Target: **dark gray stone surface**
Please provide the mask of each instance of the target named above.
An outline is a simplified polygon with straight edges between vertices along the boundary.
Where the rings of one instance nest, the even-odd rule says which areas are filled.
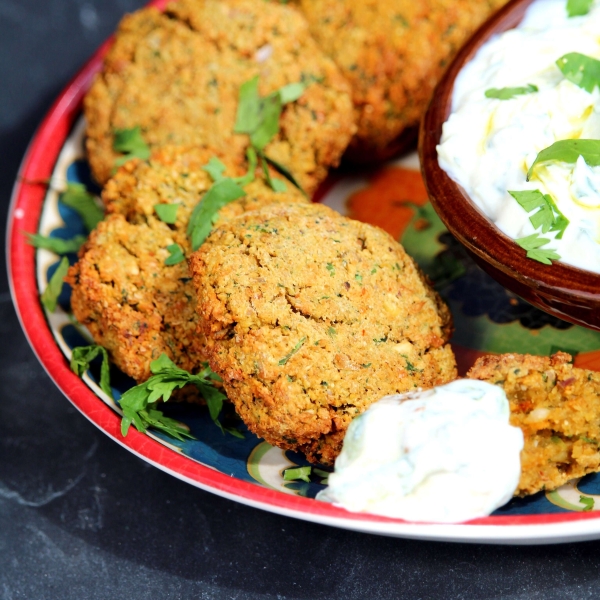
[[[4,263],[0,277],[0,600],[32,599],[265,598],[299,599],[326,598],[466,598],[532,599],[537,598],[594,598],[600,595],[600,543],[516,548],[415,542],[352,533],[284,518],[224,500],[181,482],[142,462],[99,432],[79,414],[53,385],[27,345],[11,305]],[[0,0],[0,211],[6,215],[11,188],[21,158],[36,127],[55,96],[114,27],[121,14],[142,5],[141,0]]]

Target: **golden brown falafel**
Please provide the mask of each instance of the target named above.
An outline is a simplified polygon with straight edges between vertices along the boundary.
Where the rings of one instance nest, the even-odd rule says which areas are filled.
[[[165,147],[157,151],[148,162],[132,160],[123,166],[105,188],[103,196],[109,215],[92,233],[79,254],[79,260],[70,270],[67,280],[73,288],[71,303],[75,317],[89,329],[95,341],[108,350],[114,363],[124,372],[140,382],[150,377],[150,363],[164,352],[180,367],[192,372],[198,371],[204,362],[202,337],[196,334],[195,294],[186,260],[174,265],[166,265],[165,260],[169,255],[168,246],[178,243],[186,256],[191,251],[187,230],[191,212],[212,184],[209,174],[201,168],[215,154],[210,149]],[[287,193],[274,192],[261,178],[245,186],[246,196],[225,206],[218,214],[218,220],[232,218],[248,210],[278,202],[307,202],[298,190],[289,184]],[[155,204],[179,204],[176,223],[169,225],[160,220],[155,211]],[[231,169],[227,169],[225,175],[238,175]]]
[[[468,373],[467,377],[481,380],[501,386],[507,394],[511,411],[511,424],[522,429],[525,442],[521,455],[521,477],[516,495],[527,495],[543,490],[552,490],[572,479],[600,470],[600,373],[573,367],[570,363],[571,356],[559,351],[551,357],[511,354],[480,357]]]
[[[229,156],[231,164],[244,163],[248,136],[233,133],[240,86],[259,74],[259,92],[264,96],[290,83],[305,82],[308,86],[299,100],[284,107],[280,122],[280,131],[266,149],[266,154],[289,169],[310,194],[326,176],[329,167],[337,165],[355,129],[348,84],[331,59],[325,56],[311,37],[304,16],[294,8],[249,0],[181,0],[170,4],[164,14],[153,8],[147,8],[124,17],[101,70],[85,99],[84,106],[87,123],[87,151],[94,176],[103,184],[110,176],[118,154],[113,151],[114,130],[140,126],[143,138],[152,149],[166,144],[211,146]]]
[[[334,60],[350,83],[358,130],[348,150],[349,157],[358,162],[372,162],[387,158],[411,138],[410,128],[415,130],[440,76],[459,48],[483,21],[508,0],[427,0],[418,2],[404,0],[300,0],[300,4],[310,24],[311,32],[320,45]]]
[[[287,207],[280,205],[257,210],[218,225],[190,262],[197,293],[201,332],[205,335],[210,366],[223,378],[228,396],[250,429],[274,445],[304,452],[309,460],[332,464],[340,450],[344,434],[351,420],[384,395],[444,383],[456,377],[455,360],[447,340],[451,326],[449,311],[430,287],[403,248],[381,229],[345,218],[323,205],[297,204]]]

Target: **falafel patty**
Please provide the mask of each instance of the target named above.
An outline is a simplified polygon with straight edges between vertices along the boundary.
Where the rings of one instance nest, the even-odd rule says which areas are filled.
[[[311,32],[324,51],[332,57],[350,83],[358,130],[348,149],[348,154],[355,162],[372,162],[389,157],[411,137],[408,130],[416,127],[445,68],[460,47],[483,21],[508,0],[427,0],[420,2],[405,0],[300,0],[300,4],[310,24]]]
[[[156,217],[155,205],[160,204],[177,204],[178,208],[173,229],[178,243],[184,245],[188,243],[186,229],[193,210],[203,195],[213,184],[213,180],[204,168],[212,158],[217,158],[223,162],[226,168],[223,175],[229,177],[238,177],[244,174],[244,169],[231,163],[230,159],[212,148],[198,147],[164,146],[154,151],[148,161],[133,160],[125,163],[107,183],[102,192],[102,198],[107,214],[123,214],[130,223],[145,223],[150,215]],[[244,186],[245,196],[224,206],[218,213],[218,219],[232,218],[246,212],[272,203],[308,202],[303,194],[289,182],[285,181],[286,193],[275,192],[265,181],[259,168],[255,180]],[[270,168],[270,176],[282,180],[279,174]]]
[[[524,447],[521,453],[521,476],[516,495],[528,495],[543,490],[553,490],[570,480],[600,470],[600,373],[572,367],[571,356],[563,352],[558,352],[551,357],[511,354],[480,357],[467,374],[469,378],[482,380],[501,386],[509,399],[511,414],[510,424],[522,428],[524,436]]]
[[[205,361],[202,338],[196,334],[197,324],[195,292],[186,260],[174,265],[165,265],[165,259],[170,256],[167,246],[178,244],[186,256],[191,250],[186,230],[192,211],[212,184],[209,174],[201,168],[215,153],[209,149],[169,147],[158,150],[148,162],[132,161],[123,166],[105,188],[103,196],[109,215],[91,234],[79,253],[79,260],[69,271],[67,280],[73,288],[71,303],[75,317],[88,328],[94,340],[108,350],[113,361],[121,370],[139,382],[146,380],[151,374],[150,363],[165,352],[179,367],[196,373]],[[245,186],[246,196],[221,208],[217,219],[232,218],[248,210],[278,202],[307,202],[298,190],[289,185],[286,193],[274,192],[261,178]],[[178,208],[176,222],[170,225],[161,221],[154,210],[157,204],[176,204]],[[238,175],[227,168],[226,175]]]
[[[447,341],[451,330],[451,318],[448,310],[402,247],[381,229],[343,217],[324,205],[297,204],[287,207],[280,205],[256,210],[218,225],[190,262],[197,294],[200,331],[206,338],[206,352],[212,369],[222,377],[227,394],[248,427],[273,445],[304,452],[310,461],[332,464],[340,450],[345,432],[351,420],[382,396],[445,383],[456,377],[455,359]]]
[[[244,163],[248,136],[234,133],[240,85],[259,75],[259,93],[264,96],[290,83],[303,82],[308,85],[300,99],[284,107],[280,122],[280,131],[266,148],[264,153],[293,173],[307,192],[312,194],[331,166],[337,165],[355,129],[348,84],[332,60],[319,49],[310,35],[305,17],[295,8],[247,0],[181,0],[168,5],[164,14],[153,8],[146,8],[125,17],[121,22],[104,63],[84,101],[87,130],[86,145],[93,174],[100,183],[105,183],[111,175],[118,154],[113,150],[114,130],[140,127],[144,139],[152,149],[166,144],[211,146],[229,157],[233,163]]]

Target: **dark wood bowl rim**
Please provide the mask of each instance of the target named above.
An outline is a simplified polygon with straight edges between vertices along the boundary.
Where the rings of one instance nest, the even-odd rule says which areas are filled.
[[[499,230],[476,206],[461,186],[454,182],[439,165],[436,148],[441,138],[443,124],[450,114],[454,81],[462,68],[491,36],[515,27],[522,19],[532,0],[512,0],[480,28],[459,52],[446,71],[437,86],[427,111],[422,120],[419,136],[419,153],[422,172],[428,194],[434,208],[450,232],[473,253],[503,273],[525,285],[546,294],[577,304],[600,301],[600,275],[556,262],[551,265],[546,265],[525,257],[526,253],[510,238]]]

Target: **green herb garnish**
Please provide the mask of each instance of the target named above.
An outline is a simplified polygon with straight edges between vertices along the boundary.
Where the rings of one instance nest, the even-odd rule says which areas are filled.
[[[46,288],[41,295],[41,301],[43,305],[49,312],[53,312],[56,308],[58,299],[62,290],[65,277],[69,268],[69,262],[67,257],[63,257],[50,279]]]
[[[401,354],[402,357],[405,358],[406,366],[407,371],[412,372],[423,372],[423,369],[419,369],[415,367],[409,359],[407,355]]]
[[[302,480],[310,484],[310,475],[313,468],[309,466],[304,467],[290,468],[284,470],[283,474],[283,478],[285,481]]]
[[[557,60],[556,64],[566,78],[579,87],[591,93],[596,86],[600,87],[600,61],[580,53],[572,52],[564,55]]]
[[[261,161],[265,172],[267,181],[275,191],[284,191],[282,183],[268,175],[268,161],[295,185],[301,189],[296,181],[291,175],[287,177],[289,171],[265,155],[263,150],[279,131],[279,123],[282,111],[284,105],[299,99],[308,85],[304,83],[297,83],[289,84],[264,97],[260,97],[258,89],[259,79],[257,76],[241,85],[234,132],[249,135],[251,144]]]
[[[542,238],[538,232],[522,238],[516,239],[515,242],[527,252],[527,257],[542,263],[550,265],[552,260],[557,260],[561,259],[554,249],[542,248],[551,240],[548,238]]]
[[[55,237],[44,236],[39,234],[33,234],[27,233],[27,243],[36,248],[45,249],[49,250],[57,254],[62,255],[70,253],[76,253],[87,238],[81,235],[77,235],[70,239],[66,239]]]
[[[223,174],[227,168],[222,161],[215,157],[212,157],[207,164],[201,167],[201,168],[209,174],[213,181],[213,182],[217,182],[224,178]]]
[[[485,92],[485,97],[502,100],[508,100],[520,95],[530,94],[539,91],[537,85],[529,84],[524,87],[515,87],[493,88],[487,89]]]
[[[195,207],[190,218],[187,231],[191,241],[192,251],[197,250],[204,241],[210,232],[215,217],[220,209],[230,202],[244,196],[245,192],[232,178],[223,178],[214,184]]]
[[[125,154],[114,161],[117,168],[133,158],[138,158],[142,160],[149,160],[151,153],[150,148],[143,138],[141,132],[141,128],[137,126],[129,129],[117,129],[114,131],[113,146],[113,150]]]
[[[589,497],[581,495],[580,494],[579,502],[585,506],[582,510],[583,511],[590,511],[594,509],[594,505],[595,503],[594,498]]]
[[[326,263],[326,267],[329,272],[331,277],[334,277],[335,275],[335,268],[333,264],[331,263]]]
[[[94,195],[89,192],[83,184],[74,182],[68,182],[65,190],[59,196],[60,202],[76,211],[81,218],[87,231],[92,231],[96,226],[104,217],[104,211],[98,205],[95,200]]]
[[[221,379],[207,366],[197,375],[193,375],[175,365],[166,355],[162,354],[159,358],[151,363],[150,367],[153,375],[145,382],[127,390],[122,396],[119,403],[124,415],[122,420],[121,431],[123,436],[127,435],[131,423],[141,432],[145,432],[148,427],[152,426],[178,439],[193,438],[186,427],[173,419],[167,418],[156,407],[159,400],[168,401],[175,390],[190,384],[195,384],[202,396],[206,400],[210,415],[213,421],[223,432],[227,431],[237,437],[244,437],[241,433],[234,429],[224,428],[218,419],[225,397],[221,391],[214,387],[213,382]]]
[[[540,151],[528,171],[526,178],[529,182],[535,167],[539,164],[556,161],[574,164],[581,155],[588,166],[600,166],[600,140],[590,139],[567,139],[557,141],[550,146]]]
[[[567,6],[566,6],[568,17],[581,16],[588,14],[592,6],[593,0],[567,0]]]
[[[109,397],[114,399],[110,382],[109,358],[106,349],[98,345],[92,345],[73,348],[70,364],[70,369],[80,377],[88,370],[92,361],[100,355],[102,358],[100,373],[100,379],[99,383],[100,387]]]
[[[177,264],[185,260],[185,257],[182,249],[180,245],[175,243],[170,245],[165,249],[170,252],[170,256],[165,259],[164,264],[170,266]]]
[[[303,337],[285,357],[278,362],[279,366],[282,366],[286,364],[294,354],[296,354],[304,344],[305,343],[307,338]]]
[[[154,209],[160,220],[167,224],[175,224],[177,217],[177,212],[180,205],[176,203],[170,204],[161,203],[154,205]]]
[[[543,194],[538,190],[527,190],[523,191],[507,191],[528,213],[538,209],[534,214],[529,217],[532,224],[535,229],[541,229],[542,233],[552,232],[557,231],[556,239],[562,238],[569,221],[558,208],[553,198],[548,194]]]

